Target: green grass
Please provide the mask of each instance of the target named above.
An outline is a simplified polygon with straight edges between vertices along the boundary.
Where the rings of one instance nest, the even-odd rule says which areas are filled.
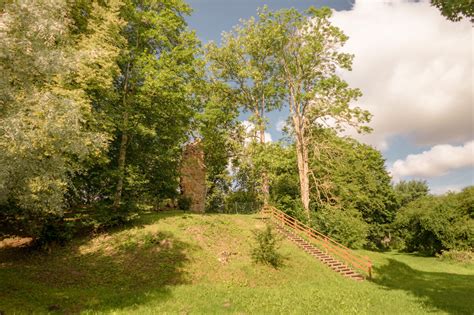
[[[404,254],[360,251],[372,258],[375,264],[374,281],[356,282],[338,275],[287,241],[283,241],[280,251],[285,257],[284,266],[278,269],[254,264],[249,256],[254,242],[252,230],[265,227],[257,215],[193,215],[178,212],[146,215],[130,227],[83,239],[76,240],[66,247],[56,249],[50,254],[31,252],[24,248],[0,248],[0,310],[6,314],[67,313],[161,314],[172,313],[307,314],[410,314],[433,313],[470,314],[474,313],[474,268],[430,258]]]

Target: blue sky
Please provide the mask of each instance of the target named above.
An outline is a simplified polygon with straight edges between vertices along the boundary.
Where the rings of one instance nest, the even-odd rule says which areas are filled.
[[[448,190],[458,190],[465,186],[474,184],[473,79],[473,29],[468,21],[454,23],[447,20],[425,1],[383,0],[327,0],[323,1],[297,0],[187,0],[194,11],[188,22],[191,29],[195,29],[202,42],[214,41],[220,43],[221,31],[228,31],[241,20],[255,15],[257,8],[267,4],[272,9],[291,7],[303,10],[312,5],[317,7],[328,6],[335,10],[333,23],[341,28],[350,38],[344,49],[355,55],[353,71],[343,75],[350,85],[361,89],[364,95],[355,105],[368,109],[375,116],[372,122],[373,134],[363,137],[354,135],[357,139],[376,147],[382,151],[395,180],[416,178],[427,180],[433,193],[442,193]],[[268,131],[274,141],[282,137],[278,126],[288,115],[288,109],[269,113]]]

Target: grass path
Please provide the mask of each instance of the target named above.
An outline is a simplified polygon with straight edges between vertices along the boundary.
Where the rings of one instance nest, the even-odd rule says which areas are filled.
[[[285,265],[279,269],[253,264],[249,255],[253,244],[253,229],[263,228],[264,224],[256,215],[192,215],[178,212],[146,215],[130,227],[89,238],[76,240],[66,247],[58,249],[48,255],[17,248],[0,248],[0,310],[8,314],[78,313],[151,314],[200,314],[204,313],[285,314],[416,314],[429,313],[474,314],[474,268],[407,254],[362,252],[372,258],[375,264],[375,273],[373,281],[356,282],[338,275],[287,241],[283,241],[280,251],[286,256]]]

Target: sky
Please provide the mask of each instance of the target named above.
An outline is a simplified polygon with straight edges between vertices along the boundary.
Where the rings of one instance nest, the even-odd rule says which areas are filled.
[[[317,7],[328,6],[335,10],[331,22],[342,29],[350,38],[342,50],[355,55],[352,71],[339,74],[351,85],[361,89],[363,96],[354,105],[368,110],[374,115],[370,125],[374,130],[371,134],[361,136],[350,130],[346,133],[381,150],[386,160],[386,165],[395,182],[402,180],[419,179],[427,181],[432,193],[439,194],[449,191],[458,191],[467,185],[474,185],[474,29],[469,21],[452,22],[447,20],[426,1],[386,0],[269,0],[187,0],[195,12],[188,19],[190,28],[195,29],[203,44],[212,41],[219,43],[222,31],[228,31],[241,20],[255,15],[257,8],[267,4],[272,9],[291,7],[303,10],[312,5]],[[274,141],[282,137],[281,128],[288,114],[288,110],[270,112],[267,139]],[[240,119],[246,119],[247,115],[243,114]]]

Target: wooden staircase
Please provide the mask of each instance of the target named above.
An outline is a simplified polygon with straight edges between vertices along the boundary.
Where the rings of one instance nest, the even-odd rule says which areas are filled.
[[[344,276],[357,281],[362,281],[367,277],[371,278],[371,273],[372,265],[369,259],[356,254],[348,248],[343,245],[307,226],[296,219],[271,206],[267,206],[262,209],[262,214],[268,216],[275,225],[277,230],[302,249],[326,265],[334,271]]]

